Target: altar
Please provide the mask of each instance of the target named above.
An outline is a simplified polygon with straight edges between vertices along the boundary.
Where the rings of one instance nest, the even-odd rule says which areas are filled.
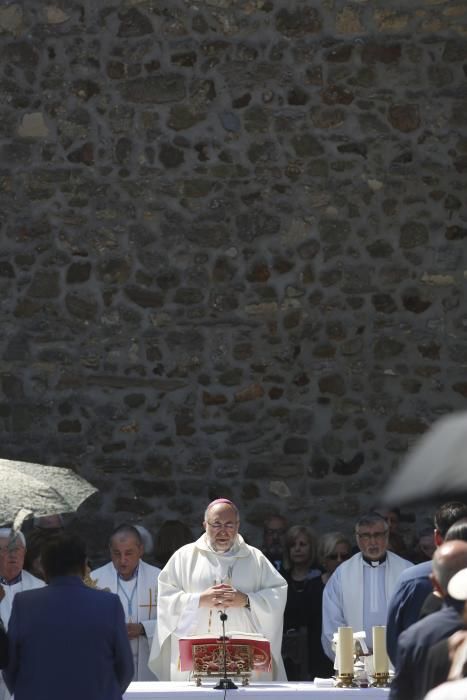
[[[303,700],[366,700],[387,700],[389,696],[389,688],[353,688],[345,689],[329,687],[317,687],[311,682],[283,682],[255,683],[245,687],[239,685],[238,689],[223,691],[214,689],[215,682],[206,682],[200,687],[196,687],[194,682],[173,682],[132,682],[124,696],[124,700],[217,700],[224,700],[226,695],[231,700]]]

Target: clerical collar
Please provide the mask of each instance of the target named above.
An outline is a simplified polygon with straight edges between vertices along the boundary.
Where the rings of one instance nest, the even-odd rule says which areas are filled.
[[[21,582],[22,580],[22,572],[20,572],[16,577],[8,581],[4,578],[5,577],[0,576],[0,584],[2,585],[11,586]]]
[[[121,576],[121,575],[117,570],[117,578],[125,582],[131,581],[137,577],[139,568],[139,564],[134,570],[132,574],[129,578],[125,579]]]
[[[362,557],[365,563],[366,563],[372,567],[377,567],[385,562],[387,558],[387,553],[385,553],[380,559],[376,560],[372,560],[366,557],[362,554]]]

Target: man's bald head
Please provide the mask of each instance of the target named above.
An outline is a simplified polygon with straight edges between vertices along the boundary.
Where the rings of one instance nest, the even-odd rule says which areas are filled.
[[[447,586],[453,575],[462,569],[467,567],[467,542],[459,540],[452,540],[441,545],[435,552],[433,558],[433,572],[434,582],[439,591],[443,596],[447,596]]]
[[[208,519],[211,509],[217,506],[224,506],[222,505],[228,506],[235,512],[235,517],[239,522],[240,518],[239,511],[237,507],[230,499],[223,498],[219,498],[212,501],[207,507],[204,514],[204,522]]]

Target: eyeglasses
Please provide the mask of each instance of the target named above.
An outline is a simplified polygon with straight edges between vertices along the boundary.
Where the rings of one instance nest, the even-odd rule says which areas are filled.
[[[383,541],[388,535],[388,530],[384,531],[380,531],[372,533],[365,532],[361,533],[356,533],[359,539],[364,542],[369,542],[371,539]]]
[[[206,521],[209,526],[214,530],[219,531],[223,529],[225,530],[232,531],[236,529],[238,525],[238,521],[236,522],[227,522],[223,523],[218,521],[216,521],[213,523]]]
[[[344,553],[346,554],[340,553],[332,553],[326,556],[326,558],[332,561],[336,561],[339,559],[343,561],[349,559],[351,555],[350,553]]]

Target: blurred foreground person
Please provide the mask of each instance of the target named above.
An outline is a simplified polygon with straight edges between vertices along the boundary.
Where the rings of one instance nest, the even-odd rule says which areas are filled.
[[[427,655],[428,676],[430,683],[427,687],[434,688],[427,696],[430,700],[464,700],[467,696],[467,567],[454,574],[448,585],[448,593],[453,599],[463,601],[464,605],[462,616],[464,628],[431,647]]]
[[[448,595],[448,584],[454,574],[467,566],[467,542],[458,540],[443,543],[436,551],[433,560],[432,584],[442,599],[443,604],[441,609],[428,615],[411,626],[400,635],[398,642],[394,678],[392,682],[389,696],[390,700],[422,700],[426,693],[426,657],[431,646],[448,637],[463,626],[461,614],[464,605]]]
[[[160,569],[143,561],[144,545],[140,533],[134,526],[123,524],[116,528],[110,537],[109,544],[111,562],[91,572],[91,577],[98,588],[109,590],[119,596],[125,615],[128,636],[132,649],[135,671],[134,680],[143,681],[156,680],[148,667],[149,650],[155,630],[157,611],[157,583]]]
[[[441,609],[443,605],[443,597],[433,584],[433,591],[427,597],[424,602],[420,611],[419,620],[426,616]],[[462,518],[450,527],[445,536],[444,543],[455,540],[461,540],[467,543],[467,518]],[[430,578],[433,583],[433,573]]]
[[[7,664],[8,654],[8,641],[5,628],[0,618],[0,669],[4,668]]]
[[[440,685],[432,690],[425,696],[425,700],[466,700],[467,696],[467,677],[466,677],[459,680],[449,681]]]
[[[432,587],[430,576],[432,569],[432,561],[430,560],[413,566],[402,573],[395,586],[389,605],[387,623],[387,650],[392,663],[395,664],[397,651],[397,641],[400,634],[419,619],[420,613],[428,595],[432,593]],[[448,531],[453,524],[462,518],[467,517],[467,505],[459,501],[445,503],[439,507],[434,516],[434,542],[437,548],[442,544]]]
[[[286,600],[287,584],[261,551],[246,544],[239,534],[239,511],[231,501],[222,498],[214,501],[206,508],[203,525],[206,532],[195,542],[184,546],[173,555],[159,576],[158,613],[157,632],[154,637],[149,665],[160,680],[186,680],[191,673],[179,671],[179,639],[191,635],[222,635],[221,612],[227,612],[226,632],[260,633],[269,641],[271,646],[273,680],[285,680],[285,672],[281,656],[282,618]],[[259,680],[268,680],[268,674],[260,673]]]
[[[132,678],[133,670],[132,655],[126,631],[122,606],[117,596],[110,593],[93,589],[85,585],[82,580],[86,570],[86,555],[84,546],[76,536],[61,534],[50,540],[42,551],[42,562],[49,585],[43,588],[19,593],[15,596],[9,627],[9,660],[4,676],[7,686],[17,700],[120,700]]]

